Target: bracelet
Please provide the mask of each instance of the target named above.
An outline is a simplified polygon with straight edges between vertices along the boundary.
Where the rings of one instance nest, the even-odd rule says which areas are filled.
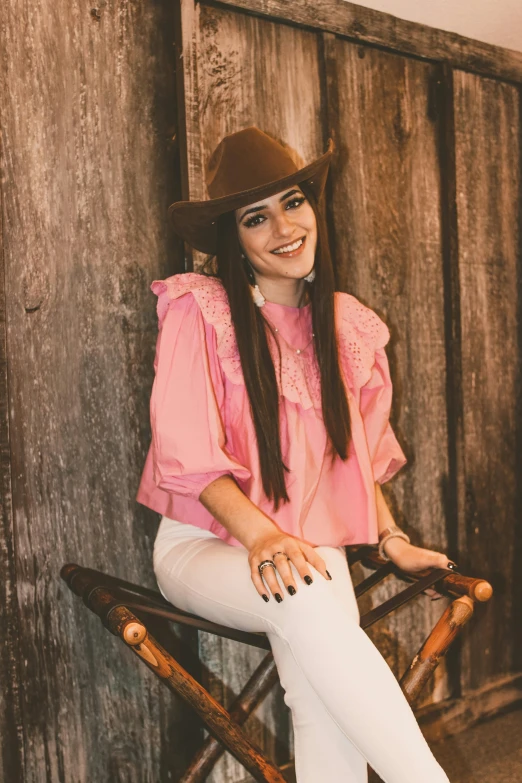
[[[378,538],[379,542],[380,542],[391,532],[402,530],[396,524],[392,524],[380,532]]]
[[[390,560],[384,549],[385,545],[391,538],[398,537],[403,539],[408,543],[410,543],[410,539],[408,535],[397,526],[391,526],[380,533],[379,538],[378,552],[380,557],[386,561]]]

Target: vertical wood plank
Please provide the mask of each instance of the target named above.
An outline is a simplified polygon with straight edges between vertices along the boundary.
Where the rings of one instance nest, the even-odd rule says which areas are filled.
[[[441,252],[440,191],[437,114],[433,100],[433,88],[437,73],[434,65],[350,43],[332,35],[324,34],[328,122],[338,150],[331,174],[334,255],[337,266],[339,289],[351,292],[379,313],[391,330],[391,339],[387,349],[394,386],[392,424],[410,463],[383,489],[398,524],[405,526],[415,543],[444,552],[447,546],[446,519],[448,511],[448,442],[446,408],[443,269]],[[404,607],[372,631],[372,637],[396,673],[402,672],[442,611],[442,601],[432,604],[425,598]],[[450,694],[444,668],[438,670],[425,699],[439,700]],[[387,597],[390,589],[384,584],[377,597]]]
[[[21,675],[20,668],[20,628],[16,588],[16,577],[14,547],[12,494],[12,474],[10,460],[11,442],[10,438],[8,384],[6,303],[5,298],[5,274],[2,231],[0,222],[0,572],[2,576],[0,583],[0,595],[2,642],[0,649],[0,681],[2,685],[0,692],[0,780],[11,780],[16,781],[24,779],[23,763],[22,720],[20,701]],[[2,196],[0,189],[0,215]]]
[[[446,487],[446,502],[448,553],[457,563],[461,562],[459,547],[459,531],[465,506],[462,477],[464,473],[463,433],[462,366],[460,318],[460,293],[458,259],[458,237],[455,127],[453,70],[447,63],[441,63],[436,70],[433,86],[433,103],[438,119],[439,131],[438,135],[441,185],[440,191],[441,245],[444,285],[446,352],[446,405],[448,424],[448,479]],[[461,693],[462,656],[459,638],[449,652],[447,661],[453,696],[458,698]]]
[[[513,636],[514,622],[519,615],[513,599],[521,590],[520,564],[511,561],[522,535],[519,492],[517,488],[521,430],[520,407],[516,405],[520,392],[520,354],[519,331],[520,309],[520,145],[520,116],[519,93],[515,86],[457,71],[454,86],[461,326],[462,342],[463,427],[465,515],[459,531],[462,565],[471,565],[495,586],[496,599],[470,628],[463,645],[463,691],[484,685],[493,678],[512,671],[516,640]]]
[[[287,142],[298,163],[307,163],[324,153],[325,145],[322,135],[320,65],[317,37],[308,31],[208,5],[182,1],[182,43],[185,77],[186,146],[188,157],[188,198],[206,199],[204,164],[222,136],[253,124]],[[208,681],[214,695],[227,705],[243,685],[261,659],[258,651],[200,633],[200,651],[208,671]],[[293,751],[290,718],[282,697],[282,689],[277,688],[246,724],[246,730],[275,760],[284,761]],[[246,780],[244,771],[230,755],[226,754],[209,778],[212,783]],[[205,254],[194,252],[196,270],[205,259]]]
[[[2,557],[17,571],[14,589],[3,572],[3,590],[17,589],[15,597],[7,596],[20,615],[20,665],[23,681],[21,691],[25,756],[24,781],[139,782],[178,779],[191,742],[193,725],[179,705],[103,628],[58,578],[62,563],[73,560],[154,587],[151,553],[158,517],[138,506],[135,496],[150,437],[148,409],[157,328],[154,297],[149,290],[150,281],[174,271],[166,210],[177,195],[175,150],[170,141],[176,120],[173,75],[173,22],[171,3],[109,3],[94,18],[89,4],[42,1],[36,8],[16,0],[0,8],[3,48],[0,66],[1,181],[3,240],[7,334],[1,337],[3,390],[7,362],[9,407],[2,393],[2,487],[4,493]],[[13,714],[13,725],[2,740],[13,740],[12,758],[4,748],[2,764],[10,764],[5,780],[20,780],[15,735],[19,721],[12,694],[10,705],[2,704],[1,721]],[[2,679],[14,649],[13,610],[9,611],[8,646],[2,653]],[[5,432],[9,426],[14,542],[9,542],[11,520]]]

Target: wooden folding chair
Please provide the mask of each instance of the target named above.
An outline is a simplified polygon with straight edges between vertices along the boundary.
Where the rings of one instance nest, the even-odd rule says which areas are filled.
[[[187,702],[199,716],[212,736],[207,738],[181,778],[179,783],[200,783],[205,780],[226,748],[250,773],[257,782],[284,783],[292,765],[277,768],[244,733],[240,727],[277,682],[277,672],[271,651],[262,661],[228,711],[220,704],[149,633],[142,617],[153,616],[270,651],[269,638],[263,633],[249,633],[229,628],[179,610],[164,598],[161,593],[125,581],[99,571],[74,564],[65,564],[61,570],[61,576],[73,592],[82,597],[88,608],[98,615],[106,628],[121,639],[170,689]],[[409,584],[398,593],[361,617],[360,624],[365,629],[428,588],[435,587],[437,591],[453,598],[401,679],[400,684],[409,702],[413,702],[434,671],[463,626],[473,614],[475,601],[488,601],[492,594],[492,586],[485,580],[467,577],[445,569],[430,569],[413,575],[402,572],[390,562],[384,562],[379,556],[375,547],[364,546],[347,551],[350,564],[360,562],[374,572],[354,588],[357,599],[391,574]]]

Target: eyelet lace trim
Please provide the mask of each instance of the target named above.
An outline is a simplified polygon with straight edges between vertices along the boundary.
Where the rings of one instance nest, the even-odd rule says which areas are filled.
[[[218,279],[196,273],[181,273],[165,279],[153,281],[150,288],[158,296],[157,311],[160,328],[172,301],[189,292],[195,297],[205,320],[214,327],[217,339],[217,350],[223,371],[231,382],[240,385],[245,384],[227,297],[224,287]],[[374,311],[364,305],[353,295],[336,292],[335,297],[336,322],[338,326],[340,360],[348,385],[354,390],[363,386],[370,378],[377,348],[384,347],[389,340],[390,334],[387,326]],[[281,358],[281,373],[278,372],[278,353],[270,339],[269,343],[276,370],[281,394],[291,402],[298,403],[305,409],[313,407],[321,410],[321,388],[319,367],[314,352],[310,349],[298,356],[280,340]]]

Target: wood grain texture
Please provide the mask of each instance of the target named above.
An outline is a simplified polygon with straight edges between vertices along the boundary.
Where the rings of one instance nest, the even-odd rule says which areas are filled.
[[[188,168],[186,199],[207,199],[204,171],[206,160],[222,136],[253,124],[290,145],[290,150],[298,163],[311,161],[326,151],[321,138],[321,107],[320,64],[317,38],[313,33],[208,5],[182,0],[182,43],[186,124],[183,128]],[[194,267],[199,267],[207,256],[194,250]]]
[[[392,337],[388,350],[395,390],[392,421],[410,463],[385,490],[397,520],[414,530],[415,542],[436,548],[459,545],[458,563],[493,581],[496,598],[465,631],[461,669],[464,707],[442,666],[428,698],[434,703],[450,694],[455,726],[472,703],[473,719],[519,696],[519,682],[495,701],[494,691],[520,663],[515,628],[520,628],[520,490],[515,483],[520,464],[520,109],[518,89],[505,81],[522,82],[522,55],[335,0],[289,4],[278,0],[224,0],[220,3],[111,1],[100,7],[43,0],[36,9],[19,0],[0,6],[1,251],[0,256],[0,551],[3,627],[0,678],[10,684],[0,697],[0,780],[137,783],[178,779],[200,732],[191,715],[129,657],[59,582],[60,566],[69,559],[154,587],[151,556],[158,517],[133,501],[150,439],[148,409],[157,326],[150,281],[183,269],[182,244],[168,231],[166,207],[177,198],[205,198],[203,163],[223,134],[253,123],[287,141],[306,163],[322,153],[331,134],[338,144],[329,187],[332,232],[341,286],[372,306],[390,326]],[[228,706],[265,653],[201,634],[199,649],[213,694]],[[423,598],[391,617],[375,638],[397,674],[445,606]],[[290,718],[280,686],[247,724],[248,733],[278,763],[293,752]],[[437,100],[438,62],[444,62],[446,82],[457,65],[454,88],[455,132],[445,134]],[[444,323],[444,248],[448,229],[459,234],[449,255],[458,323]],[[157,638],[195,672],[193,633]],[[244,779],[244,770],[227,755],[210,779],[214,783]],[[457,364],[463,379],[448,401],[448,373]],[[456,203],[449,229],[442,204],[449,197]],[[449,331],[456,364],[445,358]],[[454,493],[464,499],[456,525]],[[441,157],[440,139],[456,147]],[[458,426],[445,414],[454,404]],[[181,100],[177,133],[176,99]]]
[[[3,591],[14,590],[20,637],[18,661],[21,671],[20,698],[24,724],[18,744],[13,737],[19,721],[15,703],[8,705],[15,723],[3,740],[13,742],[11,751],[3,750],[3,780],[18,781],[20,744],[25,753],[24,783],[40,781],[125,783],[175,779],[188,749],[190,723],[180,705],[129,656],[122,656],[110,634],[71,597],[59,578],[60,565],[71,559],[154,587],[151,553],[158,515],[147,513],[134,500],[150,437],[148,409],[157,328],[154,297],[149,290],[150,281],[173,271],[166,217],[167,204],[176,197],[174,150],[169,140],[176,121],[172,47],[173,27],[170,4],[110,2],[95,20],[89,4],[44,1],[35,6],[16,0],[0,8],[3,43],[0,79],[3,250],[7,330],[8,410],[5,400],[5,360],[2,364],[2,491],[4,487],[2,558],[14,564],[17,582],[11,588],[2,568]],[[8,629],[8,649],[2,648],[2,679],[15,649],[13,631]],[[12,501],[6,467],[7,449],[11,449]],[[2,702],[1,719],[4,725],[9,715]]]
[[[454,78],[457,198],[461,329],[462,339],[463,458],[465,471],[461,478],[465,505],[460,524],[460,556],[465,566],[471,565],[494,586],[497,606],[489,605],[478,623],[471,625],[464,645],[462,683],[464,690],[485,686],[491,678],[512,672],[520,639],[518,621],[520,611],[514,600],[521,588],[520,562],[510,561],[520,549],[521,527],[519,455],[522,429],[517,401],[520,393],[520,224],[520,114],[519,91],[511,85],[456,71]]]
[[[16,575],[14,547],[12,492],[12,475],[10,453],[10,432],[8,392],[7,333],[3,239],[0,222],[0,572],[2,576],[0,583],[0,595],[2,642],[0,649],[0,723],[0,780],[24,780],[23,749],[20,739],[22,731],[22,720],[20,698],[21,673],[20,668],[20,627],[16,586]],[[0,188],[0,210],[2,199],[2,193]]]
[[[399,53],[433,61],[445,62],[454,67],[517,82],[522,82],[522,53],[414,22],[343,0],[323,0],[319,3],[312,0],[303,0],[291,4],[284,0],[219,0],[220,4],[242,9],[247,12],[336,34],[352,41],[379,46]]]
[[[210,6],[182,2],[182,46],[185,75],[185,108],[189,198],[206,199],[204,163],[220,139],[225,135],[252,124],[288,143],[297,161],[310,162],[324,152],[321,119],[320,53],[316,36],[310,32]],[[265,653],[200,633],[200,651],[207,670],[207,682],[213,695],[228,707]],[[282,761],[293,751],[289,713],[283,702],[280,685],[247,722],[246,729],[254,741],[262,745],[271,758]],[[208,780],[214,783],[243,779],[244,771],[230,755],[226,754]],[[195,269],[207,256],[194,252]]]
[[[502,712],[520,708],[522,701],[522,674],[518,672],[506,676],[494,678],[483,686],[468,692],[454,699],[450,699],[436,704],[428,705],[415,714],[422,728],[423,734],[429,743],[439,742],[447,737],[460,733]]]
[[[448,479],[443,282],[441,253],[440,192],[437,119],[432,100],[433,81],[436,75],[433,65],[357,45],[331,35],[325,35],[328,122],[338,149],[330,174],[334,248],[339,288],[354,294],[379,314],[390,328],[391,338],[387,348],[394,388],[391,422],[409,461],[384,491],[398,523],[406,527],[415,543],[442,551],[447,548],[445,487]],[[442,610],[441,602],[432,604],[424,597],[398,611],[370,633],[398,676],[403,671],[432,628]],[[441,667],[424,698],[446,698],[450,690]],[[390,596],[388,584],[377,591],[381,600]]]

